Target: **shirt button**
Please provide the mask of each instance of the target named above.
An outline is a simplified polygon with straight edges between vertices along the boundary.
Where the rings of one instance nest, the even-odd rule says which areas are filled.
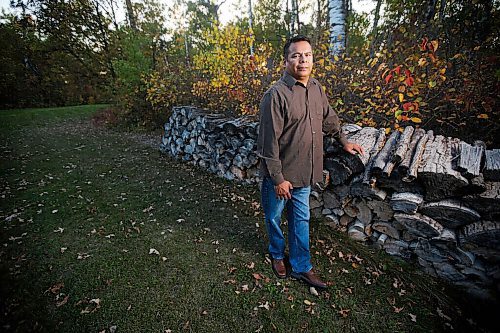
[[[317,132],[314,131],[311,133],[315,134]]]

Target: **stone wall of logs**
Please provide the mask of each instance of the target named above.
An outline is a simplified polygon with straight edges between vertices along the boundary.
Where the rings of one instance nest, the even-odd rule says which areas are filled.
[[[489,149],[481,142],[467,143],[454,138],[444,137],[419,128],[407,127],[401,132],[393,132],[387,136],[384,130],[348,124],[342,127],[348,139],[361,145],[365,151],[365,156],[346,154],[337,142],[330,138],[325,138],[324,178],[322,183],[314,185],[310,200],[312,215],[325,218],[331,226],[346,231],[351,238],[405,259],[417,262],[425,272],[464,287],[475,296],[488,300],[498,300],[500,292],[500,149]],[[165,127],[160,149],[171,156],[199,166],[225,178],[250,183],[258,183],[258,158],[255,152],[258,124],[255,118],[228,119],[222,116],[191,107],[176,107]]]

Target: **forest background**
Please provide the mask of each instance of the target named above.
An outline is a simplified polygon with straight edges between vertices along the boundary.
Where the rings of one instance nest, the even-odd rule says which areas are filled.
[[[331,104],[346,122],[385,128],[387,132],[401,129],[408,125],[421,126],[444,135],[458,137],[468,141],[483,140],[490,146],[499,148],[499,45],[499,0],[366,0],[374,9],[367,13],[354,11],[350,0],[239,0],[244,10],[227,23],[221,24],[221,11],[226,11],[224,0],[173,0],[167,8],[160,0],[12,0],[9,10],[3,10],[0,21],[0,108],[13,108],[108,103],[113,105],[96,116],[109,125],[159,129],[175,105],[195,105],[232,116],[257,115],[260,98],[266,89],[283,74],[282,46],[287,38],[298,33],[308,35],[312,40],[315,57],[314,75],[324,85]],[[125,19],[117,19],[123,12]]]

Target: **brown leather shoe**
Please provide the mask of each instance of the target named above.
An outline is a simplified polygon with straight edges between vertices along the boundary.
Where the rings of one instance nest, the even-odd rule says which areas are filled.
[[[315,273],[312,268],[309,272],[297,273],[292,271],[291,275],[293,278],[301,280],[312,286],[316,288],[325,289],[327,288],[327,284],[320,279]]]
[[[283,279],[287,278],[287,270],[285,264],[284,259],[271,259],[272,263],[272,269],[274,273],[278,278]]]

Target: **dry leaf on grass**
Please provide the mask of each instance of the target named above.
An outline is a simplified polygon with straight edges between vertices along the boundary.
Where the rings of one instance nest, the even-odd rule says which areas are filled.
[[[346,318],[348,315],[350,311],[349,309],[341,309],[341,310],[337,312],[344,318]]]
[[[396,313],[400,313],[404,308],[405,307],[401,307],[399,308],[395,306],[393,306],[394,312]]]
[[[56,307],[59,307],[64,305],[68,302],[69,296],[70,295],[66,295],[63,299],[57,302],[56,303]]]

